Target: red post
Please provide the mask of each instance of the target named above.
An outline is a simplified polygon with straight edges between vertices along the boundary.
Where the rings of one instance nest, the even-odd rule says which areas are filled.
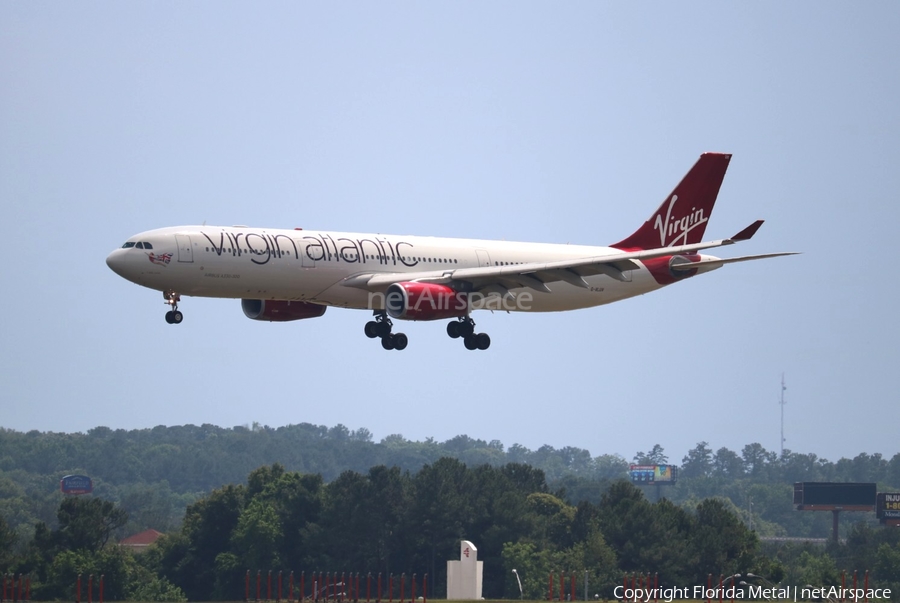
[[[423,603],[427,603],[427,580],[428,574],[426,573],[423,577]]]
[[[841,578],[842,582],[841,593],[841,597],[840,599],[841,603],[844,603],[845,599],[844,597],[846,572],[847,571],[843,569]]]
[[[404,603],[404,599],[405,579],[405,573],[401,573],[400,584],[400,603]]]
[[[711,603],[710,591],[712,588],[712,575],[708,574],[707,590],[706,595],[706,599],[707,603]]]
[[[81,574],[77,574],[76,589],[76,603],[81,603],[81,593],[82,589],[81,578]]]
[[[370,603],[371,585],[371,572],[367,572],[366,591],[366,603]]]
[[[256,601],[260,601],[261,599],[261,570],[258,570],[257,574],[256,587]]]
[[[268,570],[267,577],[267,594],[266,601],[271,601],[272,587],[272,570]]]
[[[288,599],[290,603],[293,603],[294,589],[294,574],[291,570],[289,577]]]
[[[338,600],[343,603],[344,595],[347,590],[346,585],[345,578],[345,574],[343,571],[341,574],[341,581],[338,593],[337,592]]]
[[[548,601],[553,601],[553,575],[551,571],[549,575],[548,597]]]
[[[867,570],[865,571],[864,586],[864,603],[868,603],[868,594],[867,596],[868,588],[868,577],[869,571]]]
[[[279,570],[277,578],[278,578],[277,583],[277,598],[276,600],[280,602],[282,599],[282,572],[283,571]]]
[[[245,595],[244,599],[245,603],[249,603],[250,581],[250,570],[248,569],[246,573],[245,582]]]
[[[564,591],[565,587],[564,574],[562,571],[560,574],[559,601],[564,601],[565,599]]]
[[[381,573],[379,572],[377,576],[377,584],[376,603],[381,603],[382,586]]]
[[[571,601],[575,602],[576,598],[575,595],[576,589],[575,585],[576,577],[575,573],[573,572],[571,576],[571,582],[570,595]]]
[[[16,601],[22,601],[22,576],[21,572],[18,576],[16,583],[17,590],[16,593]]]
[[[853,577],[853,586],[854,594],[857,588],[857,570],[854,570]]]
[[[414,572],[412,576],[411,591],[411,597],[410,599],[411,603],[415,603],[416,597],[416,575]]]
[[[356,573],[355,592],[355,603],[358,603],[360,598],[360,576],[359,572]]]
[[[302,570],[300,580],[300,587],[298,599],[300,602],[304,601],[305,593],[305,571]]]
[[[719,587],[719,603],[723,603],[723,576],[724,575],[720,574]]]
[[[658,603],[658,573],[654,573],[654,603]]]
[[[389,603],[393,603],[393,575],[391,572],[389,575]]]
[[[99,584],[99,603],[103,603],[104,593],[104,576],[105,575],[101,574]]]

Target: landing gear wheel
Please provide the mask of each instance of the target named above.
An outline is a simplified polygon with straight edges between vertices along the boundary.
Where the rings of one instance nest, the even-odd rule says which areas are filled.
[[[450,337],[455,339],[461,337],[460,330],[461,323],[457,321],[454,321],[447,324],[447,333]]]
[[[491,341],[489,335],[485,333],[481,333],[474,336],[476,340],[476,345],[479,350],[487,350],[490,346]]]
[[[458,323],[458,331],[461,337],[468,337],[474,334],[475,323],[470,318],[465,321]]]
[[[403,333],[397,333],[392,336],[394,349],[399,350],[404,350],[408,344],[408,340],[407,336]]]
[[[376,323],[376,333],[378,337],[386,338],[390,336],[392,326],[390,322],[383,321]]]
[[[177,292],[170,290],[162,292],[165,300],[165,304],[169,305],[171,309],[166,313],[165,318],[166,322],[170,324],[180,324],[183,319],[183,314],[178,309],[178,303],[180,300],[180,296]]]
[[[367,337],[373,339],[378,337],[378,323],[374,321],[370,321],[366,323],[364,330]]]
[[[477,338],[474,334],[469,334],[464,337],[464,344],[467,350],[474,350],[478,349],[478,345]]]
[[[383,349],[388,350],[395,349],[394,336],[389,335],[381,338],[381,342]]]

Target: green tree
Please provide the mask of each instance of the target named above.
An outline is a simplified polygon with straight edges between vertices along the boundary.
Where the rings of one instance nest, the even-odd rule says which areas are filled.
[[[57,516],[60,525],[56,535],[59,547],[72,550],[80,550],[97,551],[105,545],[114,531],[125,524],[128,518],[127,512],[110,501],[97,498],[67,497],[60,504]]]
[[[633,459],[635,464],[643,465],[664,464],[668,464],[668,458],[665,454],[662,446],[656,443],[649,452],[637,452]]]
[[[683,459],[679,474],[680,478],[708,477],[712,473],[713,465],[713,454],[706,441],[697,444],[695,448],[691,449]]]

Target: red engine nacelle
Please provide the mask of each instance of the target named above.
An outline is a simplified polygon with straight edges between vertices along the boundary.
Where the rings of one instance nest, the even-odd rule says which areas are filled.
[[[288,301],[241,299],[241,306],[245,316],[253,320],[283,322],[318,317],[324,315],[327,306],[297,301]]]
[[[700,260],[700,256],[696,254],[681,254],[683,255],[665,256],[642,261],[656,281],[660,284],[665,285],[672,284],[678,280],[696,275],[697,269],[686,269],[676,270],[672,267],[676,265],[683,266]]]
[[[468,297],[464,292],[459,292],[448,286],[438,284],[414,282],[399,282],[389,286],[386,293],[385,308],[388,314],[393,318],[398,319],[427,321],[465,316],[468,312]]]

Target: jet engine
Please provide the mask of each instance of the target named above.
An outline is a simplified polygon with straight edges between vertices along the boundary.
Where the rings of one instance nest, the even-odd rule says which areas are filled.
[[[246,317],[254,320],[278,322],[283,322],[318,317],[324,315],[327,306],[304,302],[294,301],[241,299],[241,307]]]
[[[402,282],[391,284],[386,291],[385,309],[392,318],[398,319],[428,321],[466,316],[468,311],[468,297],[465,293],[457,291],[446,285],[418,282]]]

